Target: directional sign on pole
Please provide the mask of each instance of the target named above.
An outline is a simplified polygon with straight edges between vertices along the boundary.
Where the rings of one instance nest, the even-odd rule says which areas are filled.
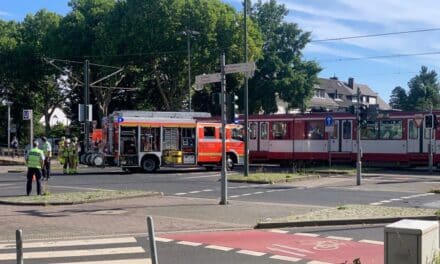
[[[333,117],[329,115],[329,117],[328,115],[325,119],[325,126],[333,126]]]
[[[242,63],[225,65],[225,73],[227,74],[244,72],[246,75],[247,76],[251,76],[254,74],[256,67],[255,62],[251,62],[247,63]]]
[[[210,74],[200,75],[196,76],[196,84],[205,84],[219,82],[221,81],[221,77],[220,73],[213,73],[215,74]]]

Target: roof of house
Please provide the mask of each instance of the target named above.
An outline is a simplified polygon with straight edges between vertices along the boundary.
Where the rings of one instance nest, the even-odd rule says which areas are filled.
[[[338,94],[347,95],[354,95],[357,93],[351,89],[343,82],[339,80],[333,79],[329,79],[319,78],[319,86],[324,89],[325,89],[326,92],[331,94],[335,93],[336,90]]]

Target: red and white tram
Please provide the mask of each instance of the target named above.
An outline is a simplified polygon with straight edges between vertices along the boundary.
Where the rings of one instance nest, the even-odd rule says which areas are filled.
[[[249,156],[251,162],[268,162],[284,164],[299,163],[313,161],[328,161],[330,155],[333,162],[356,162],[357,145],[356,140],[356,118],[352,113],[328,113],[291,114],[281,115],[258,115],[249,117]],[[412,166],[417,165],[427,165],[429,157],[429,145],[433,144],[433,164],[440,164],[440,132],[426,126],[424,119],[430,113],[414,112],[400,112],[394,111],[379,114],[378,118],[374,121],[368,121],[366,127],[361,129],[361,139],[362,161],[367,164],[402,165]],[[333,132],[327,133],[325,127],[325,118],[330,115],[333,119]]]

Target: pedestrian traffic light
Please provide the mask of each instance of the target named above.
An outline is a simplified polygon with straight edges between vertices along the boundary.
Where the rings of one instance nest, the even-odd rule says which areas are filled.
[[[238,116],[236,116],[236,114],[238,110],[238,96],[232,93],[227,95],[226,106],[227,119],[227,123],[234,123]]]
[[[433,128],[434,126],[434,115],[432,114],[428,114],[426,115],[425,116],[425,128]]]

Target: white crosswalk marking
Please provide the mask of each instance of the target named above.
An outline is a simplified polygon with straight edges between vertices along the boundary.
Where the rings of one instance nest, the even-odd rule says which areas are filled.
[[[38,242],[24,242],[23,247],[23,258],[27,261],[33,262],[31,260],[44,259],[51,260],[50,263],[66,264],[70,263],[83,264],[140,264],[151,263],[143,247],[139,245],[135,237],[117,237],[113,238],[98,238],[71,240],[40,241]],[[15,244],[9,243],[1,243],[0,246],[2,253],[0,253],[0,264],[4,261],[16,260]],[[74,258],[87,258],[92,257],[97,260],[88,259],[84,262]],[[118,259],[118,255],[123,255],[125,259]]]

